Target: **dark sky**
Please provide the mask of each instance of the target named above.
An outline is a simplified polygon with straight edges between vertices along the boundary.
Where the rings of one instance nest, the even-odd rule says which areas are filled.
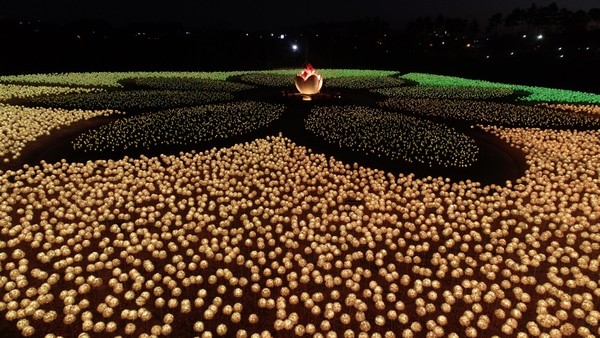
[[[532,0],[421,0],[413,1],[391,0],[328,0],[315,1],[309,0],[294,2],[282,0],[217,0],[201,1],[166,0],[161,1],[149,0],[145,1],[111,0],[100,1],[92,0],[66,1],[62,0],[9,0],[0,2],[0,17],[36,19],[54,22],[66,22],[83,19],[103,19],[115,24],[125,24],[133,22],[179,22],[189,26],[200,26],[206,24],[217,24],[232,25],[237,28],[258,29],[276,28],[281,26],[296,25],[319,22],[344,21],[378,16],[394,25],[402,25],[412,18],[429,15],[434,17],[440,14],[452,17],[471,18],[486,20],[496,12],[506,13],[517,7],[525,8],[533,4]],[[600,0],[570,0],[544,1],[534,1],[539,7],[555,1],[559,7],[565,7],[572,10],[600,7]]]

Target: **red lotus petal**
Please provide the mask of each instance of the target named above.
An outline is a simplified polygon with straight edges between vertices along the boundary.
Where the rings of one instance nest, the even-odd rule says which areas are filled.
[[[309,78],[310,76],[314,75],[318,75],[316,70],[313,68],[311,64],[307,64],[307,66],[297,75],[300,76],[305,80]]]

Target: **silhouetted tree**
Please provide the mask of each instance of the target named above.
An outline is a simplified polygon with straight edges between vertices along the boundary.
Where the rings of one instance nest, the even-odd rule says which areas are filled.
[[[599,29],[600,27],[600,8],[593,8],[588,11],[588,17],[593,28],[595,29]]]
[[[471,37],[476,37],[480,32],[480,25],[478,21],[476,20],[472,20],[468,28],[468,35]]]
[[[571,13],[567,17],[564,28],[566,32],[572,33],[577,32],[585,31],[589,20],[588,13],[582,10],[578,10],[577,12]]]
[[[411,36],[417,38],[424,38],[427,34],[433,30],[433,22],[430,16],[425,17],[420,17],[408,23],[406,29],[407,33]]]
[[[439,15],[436,19],[434,23],[434,29],[439,31],[443,31],[445,29],[446,23],[446,19],[443,15]]]
[[[537,27],[538,24],[540,20],[540,14],[537,5],[533,2],[530,7],[527,10],[523,11],[522,22],[522,23],[526,24],[525,31],[529,31],[531,27]]]
[[[498,27],[503,23],[503,18],[504,20],[503,14],[499,13],[495,14],[489,18],[488,23],[486,29],[486,33],[490,34],[495,32]]]
[[[510,29],[511,33],[513,33],[516,26],[522,26],[524,20],[525,14],[523,10],[519,8],[515,8],[511,13],[506,16],[505,21],[505,26]]]
[[[449,18],[445,20],[444,30],[447,31],[449,34],[454,35],[463,36],[467,34],[469,25],[467,20],[465,19],[453,18]]]
[[[553,31],[557,29],[560,21],[559,8],[556,3],[552,3],[547,6],[540,8],[538,18],[537,20],[538,28],[544,30],[544,31],[549,30]]]

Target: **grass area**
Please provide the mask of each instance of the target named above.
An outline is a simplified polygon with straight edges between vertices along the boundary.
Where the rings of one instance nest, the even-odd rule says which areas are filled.
[[[403,79],[417,82],[420,86],[452,86],[475,87],[496,88],[511,89],[515,91],[522,91],[530,93],[518,99],[518,100],[529,102],[581,103],[600,104],[600,95],[596,94],[577,91],[541,87],[498,83],[480,80],[467,79],[458,77],[419,73],[410,73],[402,76]]]

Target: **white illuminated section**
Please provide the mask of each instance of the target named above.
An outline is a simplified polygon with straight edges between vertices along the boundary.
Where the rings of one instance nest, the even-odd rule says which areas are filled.
[[[297,44],[293,44],[291,47],[294,52],[298,51],[299,48]]]

